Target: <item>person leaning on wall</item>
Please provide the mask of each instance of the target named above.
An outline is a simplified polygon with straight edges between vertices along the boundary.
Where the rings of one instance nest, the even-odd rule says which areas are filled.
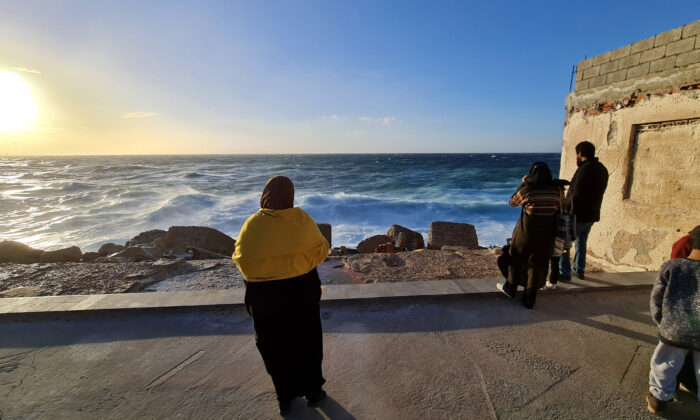
[[[317,406],[327,395],[321,388],[325,382],[322,373],[323,345],[319,303],[322,291],[319,276],[316,268],[328,255],[329,245],[313,219],[300,208],[293,207],[294,195],[294,185],[289,178],[278,176],[270,179],[265,186],[260,202],[260,209],[246,220],[238,237],[233,258],[246,282],[245,305],[253,320],[256,344],[275,389],[281,415],[286,415],[294,398],[304,396],[310,406]]]
[[[578,168],[572,177],[569,191],[572,207],[572,212],[576,219],[575,238],[574,244],[575,252],[573,271],[579,279],[584,279],[586,260],[587,240],[593,224],[600,220],[600,211],[603,195],[607,187],[609,174],[606,168],[595,156],[595,146],[587,141],[577,143],[575,150]],[[564,249],[560,259],[559,269],[560,273],[560,280],[566,281],[571,279],[571,262],[569,249]]]

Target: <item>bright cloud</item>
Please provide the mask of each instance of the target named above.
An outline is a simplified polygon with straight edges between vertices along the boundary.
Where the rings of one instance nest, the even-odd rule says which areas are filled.
[[[122,118],[127,119],[152,118],[150,117],[153,117],[157,115],[155,113],[147,112],[130,112],[123,115],[122,114]]]
[[[335,114],[332,115],[322,116],[321,119],[326,120],[330,120],[337,121],[339,120],[339,116]]]
[[[387,117],[375,118],[363,116],[363,117],[358,118],[358,122],[359,121],[370,123],[383,124],[387,125],[396,124],[400,122],[401,122],[398,118],[391,116],[393,117]]]
[[[30,68],[20,67],[13,67],[12,70],[13,70],[21,72],[37,74],[41,74],[42,73],[38,70]]]

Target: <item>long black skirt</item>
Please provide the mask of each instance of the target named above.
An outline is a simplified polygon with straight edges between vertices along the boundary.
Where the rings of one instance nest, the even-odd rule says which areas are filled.
[[[531,300],[533,304],[538,289],[545,285],[548,266],[553,249],[556,224],[556,216],[531,216],[523,213],[514,230],[510,246],[510,263],[508,275],[508,286],[511,292],[515,292],[518,285],[525,287],[525,298]]]
[[[316,268],[306,274],[289,279],[261,282],[247,282],[245,300],[246,307],[253,320],[257,347],[263,359],[267,372],[271,376],[279,402],[287,402],[298,396],[305,396],[321,389],[325,381],[322,375],[323,344],[319,302],[321,295],[320,280]]]

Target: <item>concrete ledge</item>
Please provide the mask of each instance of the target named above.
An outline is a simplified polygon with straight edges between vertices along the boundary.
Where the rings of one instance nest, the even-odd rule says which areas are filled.
[[[175,311],[192,310],[205,311],[243,308],[245,289],[228,289],[184,292],[160,292],[92,295],[77,295],[11,298],[0,298],[0,320],[17,320],[70,315],[82,315],[103,313],[113,315],[127,312]],[[504,280],[500,279],[467,279],[348,285],[324,285],[322,298],[325,302],[428,296],[474,295],[492,295],[501,293],[495,289],[495,283]],[[631,272],[629,273],[597,273],[587,274],[586,280],[574,280],[570,282],[560,282],[557,289],[553,291],[543,291],[540,293],[561,293],[594,290],[606,290],[618,288],[628,288],[651,287],[657,277],[657,272]]]

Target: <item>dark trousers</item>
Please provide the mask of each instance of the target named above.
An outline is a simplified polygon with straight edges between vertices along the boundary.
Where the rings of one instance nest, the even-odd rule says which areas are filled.
[[[323,345],[319,303],[321,292],[318,272],[314,269],[307,274],[294,278],[264,282],[246,282],[246,307],[254,322],[256,345],[263,359],[267,372],[271,376],[279,402],[288,402],[297,396],[305,396],[320,390],[325,381],[322,375]]]

